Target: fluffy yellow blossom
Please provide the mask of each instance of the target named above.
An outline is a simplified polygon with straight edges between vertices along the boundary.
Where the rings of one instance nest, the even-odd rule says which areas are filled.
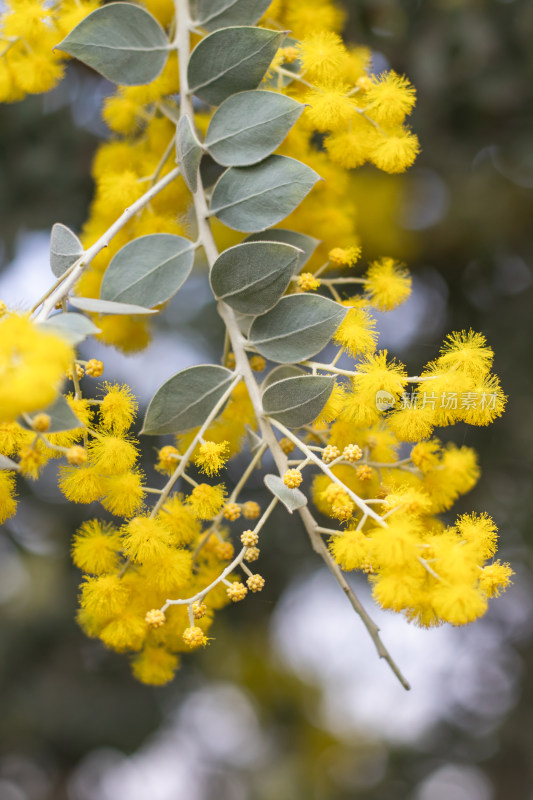
[[[188,502],[192,510],[198,519],[213,519],[220,511],[224,503],[226,494],[225,488],[222,484],[213,486],[204,483],[199,485],[194,488],[188,498]]]
[[[119,564],[119,554],[121,550],[121,535],[110,523],[94,519],[84,522],[74,537],[72,545],[72,557],[75,565],[85,572],[98,575],[115,572]]]
[[[139,516],[130,519],[124,528],[123,547],[125,553],[134,561],[138,563],[145,563],[166,556],[172,541],[171,533],[164,527],[158,519],[145,516]]]
[[[329,251],[328,257],[331,263],[336,266],[341,267],[345,266],[350,267],[354,265],[358,261],[361,256],[361,247],[357,246],[353,246],[349,248],[334,248]]]
[[[347,95],[349,87],[347,85],[325,84],[317,88],[309,91],[305,97],[305,101],[309,106],[306,113],[310,123],[319,131],[324,132],[338,129],[348,123],[356,114],[354,103]]]
[[[0,470],[0,525],[15,514],[17,505],[15,491],[15,477],[13,472],[4,470]]]
[[[414,88],[405,76],[400,76],[391,70],[378,76],[372,81],[372,85],[366,89],[365,97],[366,111],[376,122],[387,126],[400,125],[404,120],[406,115],[410,113],[416,102],[416,92]]]
[[[134,658],[132,662],[132,670],[135,677],[141,682],[149,685],[158,686],[164,685],[172,680],[178,665],[178,657],[164,649],[163,647],[146,645],[141,653]]]
[[[378,338],[378,334],[375,329],[376,321],[364,307],[360,306],[356,306],[349,309],[343,321],[337,330],[334,336],[334,341],[340,345],[353,356],[366,355],[374,352]]]
[[[103,429],[110,431],[117,435],[123,434],[132,424],[135,414],[138,408],[138,404],[129,387],[124,384],[114,384],[106,383],[104,386],[105,390],[105,394],[99,406],[100,424]]]
[[[229,442],[225,441],[218,443],[210,441],[205,441],[200,444],[198,452],[195,458],[195,462],[201,472],[211,476],[218,474],[225,464],[229,456]]]
[[[407,129],[403,128],[397,128],[384,131],[381,135],[377,137],[371,155],[372,162],[380,169],[389,173],[401,173],[413,164],[420,150],[420,146],[417,136]]]
[[[167,500],[163,506],[162,510],[158,517],[162,525],[166,527],[172,535],[172,543],[178,546],[184,546],[191,543],[200,533],[201,529],[201,525],[193,512],[192,508],[184,502],[183,496],[176,494]]]
[[[380,311],[389,311],[401,304],[408,298],[411,292],[412,281],[406,269],[392,258],[383,258],[370,265],[365,277],[365,289],[372,304]]]
[[[480,577],[480,589],[489,597],[498,597],[502,591],[510,585],[513,572],[508,562],[503,564],[499,560],[486,566],[481,570]]]
[[[299,290],[303,292],[315,291],[319,288],[321,284],[320,280],[316,278],[311,272],[306,272],[299,275],[297,279],[297,285]]]
[[[101,501],[104,508],[114,514],[120,516],[128,518],[134,515],[140,508],[143,504],[144,495],[143,482],[143,474],[135,470],[104,477],[102,484],[102,490],[104,495]]]
[[[137,449],[135,445],[131,440],[117,436],[99,435],[91,440],[88,450],[91,464],[95,466],[102,475],[115,475],[119,473],[125,472],[133,466],[138,457]]]
[[[307,74],[308,79],[322,81],[330,79],[336,76],[342,68],[347,58],[347,51],[340,36],[331,31],[318,30],[301,40],[299,47],[301,63]]]
[[[0,421],[5,422],[13,421],[20,414],[40,410],[52,403],[57,394],[67,369],[74,357],[72,347],[62,339],[42,326],[35,325],[26,317],[14,314],[5,314],[0,319]]]
[[[68,466],[60,467],[59,487],[67,499],[72,502],[79,503],[90,503],[101,498],[104,491],[104,481],[102,476],[95,467],[91,466]]]

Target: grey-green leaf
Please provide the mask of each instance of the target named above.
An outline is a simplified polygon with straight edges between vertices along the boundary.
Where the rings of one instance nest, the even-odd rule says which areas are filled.
[[[264,358],[280,363],[298,363],[316,355],[327,345],[344,318],[348,309],[322,296],[303,293],[283,297],[273,309],[262,316],[256,318],[250,330],[250,342]]]
[[[289,244],[300,249],[302,251],[299,258],[298,268],[301,269],[309,260],[320,243],[320,240],[302,233],[286,229],[275,228],[273,229],[254,233],[245,238],[244,242],[261,241],[274,241]]]
[[[236,25],[253,25],[260,19],[271,3],[271,0],[196,0],[196,24],[211,32],[218,29]]]
[[[179,290],[190,274],[194,260],[194,245],[185,238],[171,234],[162,233],[143,236],[128,243],[117,252],[111,261],[104,275],[100,294],[102,299],[117,302],[134,304],[149,308],[167,301]]]
[[[69,303],[76,308],[89,313],[98,314],[127,315],[151,315],[157,313],[157,310],[152,309],[141,306],[104,300],[95,298],[89,298],[70,296]]]
[[[261,386],[263,392],[272,384],[290,377],[295,377],[307,374],[304,369],[292,364],[280,364],[272,369],[264,379]]]
[[[57,223],[52,226],[50,242],[50,264],[52,272],[56,277],[60,277],[79,257],[84,251],[83,245],[77,236],[66,226],[61,223]]]
[[[215,296],[229,305],[239,313],[257,315],[262,314],[274,306],[286,290],[298,264],[299,250],[289,245],[271,242],[257,242],[237,245],[226,250],[219,256],[212,269],[210,277],[211,285]]]
[[[203,38],[192,52],[188,67],[189,89],[200,99],[211,105],[219,105],[228,97],[236,93],[257,88],[285,37],[285,33],[254,27],[241,26],[223,28]]]
[[[50,425],[47,432],[51,433],[76,429],[82,427],[82,424],[72,410],[64,396],[60,394],[53,403],[41,412],[47,414],[50,418]],[[23,420],[18,422],[25,427],[28,427]]]
[[[319,179],[318,174],[306,165],[292,158],[276,155],[272,155],[258,165],[240,168],[230,168],[219,179],[214,189],[211,204],[211,213],[228,226],[236,230],[249,233],[265,229],[277,224],[290,214],[300,203]]]
[[[19,465],[14,461],[4,455],[0,454],[0,470],[10,470],[19,471]]]
[[[334,387],[334,377],[306,375],[286,378],[271,385],[263,393],[263,406],[265,413],[287,427],[296,428],[309,424],[316,419],[324,407]]]
[[[291,514],[295,511],[303,507],[307,504],[307,499],[304,493],[297,489],[291,489],[286,486],[281,477],[273,474],[265,475],[264,481],[267,487],[283,504]]]
[[[215,365],[199,365],[180,371],[160,387],[152,399],[146,413],[142,433],[148,435],[157,435],[171,433],[180,433],[201,425],[228,389],[234,377],[234,373],[223,367]]]
[[[56,333],[74,345],[79,344],[89,336],[101,332],[87,316],[73,312],[55,314],[39,324]]]
[[[247,166],[260,162],[278,148],[303,111],[304,106],[291,98],[278,93],[258,90],[238,93],[230,97],[215,111],[206,134],[205,145],[215,160],[225,166]]]
[[[203,151],[194,131],[188,116],[182,116],[179,121],[177,128],[177,136],[176,145],[178,162],[180,166],[182,176],[191,192],[195,193],[197,188],[198,176],[198,171]]]
[[[166,62],[170,46],[164,30],[153,16],[140,6],[125,2],[114,2],[96,9],[78,24],[57,47],[61,50],[77,58],[112,82],[124,85],[140,85],[150,83],[160,74]]]

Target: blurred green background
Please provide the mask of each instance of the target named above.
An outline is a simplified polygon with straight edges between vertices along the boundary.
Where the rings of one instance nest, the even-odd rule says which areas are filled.
[[[533,79],[533,4],[524,0],[444,0],[408,1],[359,0],[347,3],[349,40],[372,47],[376,71],[390,66],[412,78],[420,97],[412,122],[424,148],[415,166],[406,176],[388,177],[370,168],[359,171],[356,183],[365,256],[384,254],[406,259],[415,274],[415,295],[404,308],[380,321],[386,345],[414,369],[431,358],[446,331],[470,327],[485,332],[496,353],[496,369],[510,398],[506,416],[486,430],[457,426],[452,437],[479,450],[483,480],[456,510],[488,510],[501,528],[501,558],[511,561],[517,573],[514,585],[481,622],[464,630],[416,631],[397,616],[376,613],[362,583],[361,597],[382,626],[385,638],[414,685],[405,695],[368,644],[366,634],[312,554],[297,521],[278,514],[266,538],[260,570],[269,580],[263,594],[218,615],[213,646],[185,661],[174,684],[156,691],[132,680],[125,659],[86,639],[74,623],[78,575],[69,563],[68,544],[73,529],[91,512],[63,504],[51,476],[27,489],[18,519],[4,526],[0,539],[0,800],[249,800],[350,800],[529,800],[533,795],[533,583],[531,575],[531,496],[533,320],[532,239],[533,142],[531,126]],[[4,178],[0,186],[2,228],[0,297],[22,297],[40,281],[47,285],[47,230],[58,220],[79,231],[91,195],[90,161],[104,130],[97,109],[106,87],[85,70],[71,67],[67,80],[50,95],[0,109],[0,148]],[[173,370],[199,359],[219,358],[219,325],[201,276],[175,300],[160,325],[156,346],[136,361],[101,350],[114,377],[131,380],[144,399]],[[261,476],[257,474],[250,496],[261,490]]]

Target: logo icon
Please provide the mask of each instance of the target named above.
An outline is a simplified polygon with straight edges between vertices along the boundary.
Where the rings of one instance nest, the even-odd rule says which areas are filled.
[[[394,407],[395,403],[395,399],[392,394],[383,390],[381,390],[376,393],[375,401],[376,407],[379,411],[386,411]]]

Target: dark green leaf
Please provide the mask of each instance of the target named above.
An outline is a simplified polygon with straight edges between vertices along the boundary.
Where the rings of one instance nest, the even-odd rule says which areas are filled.
[[[194,259],[194,245],[185,238],[171,234],[162,233],[142,236],[125,245],[116,253],[105,272],[101,288],[101,299],[134,304],[146,307],[153,307],[170,299],[181,287],[191,272]]]
[[[57,47],[61,50],[77,58],[112,82],[124,85],[138,85],[150,83],[160,74],[166,62],[169,50],[169,42],[163,29],[154,17],[142,7],[127,2],[116,2],[98,8],[79,23]]]
[[[297,363],[313,357],[326,346],[341,323],[347,311],[344,307],[322,296],[303,293],[283,297],[271,311],[255,319],[250,331],[250,343],[266,358],[279,363]]]
[[[79,257],[84,251],[83,246],[78,237],[66,226],[60,223],[55,223],[52,228],[50,242],[50,264],[52,272],[56,277],[60,277]]]
[[[238,92],[254,89],[259,85],[275,54],[285,38],[285,33],[260,28],[243,26],[222,28],[201,40],[192,53],[188,68],[189,85],[192,92],[205,102],[212,105],[218,105],[228,97]]]
[[[206,419],[228,389],[234,377],[234,373],[224,367],[213,365],[199,365],[180,371],[160,387],[150,402],[145,418],[142,433],[148,435],[157,435],[169,433],[180,433],[203,424]]]
[[[244,242],[263,241],[274,241],[289,244],[296,247],[302,251],[299,258],[298,267],[301,270],[304,265],[309,261],[320,241],[310,236],[295,231],[277,228],[254,233],[245,238]]]
[[[278,223],[290,214],[311,190],[319,178],[316,172],[303,163],[288,157],[273,155],[258,165],[241,168],[230,168],[221,176],[214,189],[211,204],[211,213],[231,228],[244,232],[253,232],[266,229]]]
[[[256,315],[262,314],[275,305],[286,290],[292,276],[297,268],[299,251],[291,246],[279,243],[258,242],[238,245],[224,251],[219,257],[212,268],[210,279],[215,296],[240,313]]]
[[[290,377],[272,384],[265,391],[263,395],[263,406],[265,413],[289,428],[297,428],[311,423],[316,419],[324,407],[334,387],[334,377],[305,375],[303,376]]]
[[[251,91],[239,93],[230,97],[215,111],[206,134],[205,145],[215,160],[226,166],[248,166],[259,162],[272,153],[282,142],[303,111],[304,106],[293,99],[279,93],[264,91]]]
[[[271,3],[271,0],[196,0],[196,24],[211,32],[218,29],[236,25],[253,25],[260,19]]]
[[[191,192],[195,193],[197,188],[198,170],[203,152],[202,148],[192,127],[188,116],[184,116],[180,118],[177,128],[177,155],[181,173],[187,185]]]
[[[280,500],[290,513],[303,507],[307,504],[307,499],[303,492],[298,489],[291,489],[286,486],[281,477],[271,474],[265,476],[264,481],[268,489]]]

